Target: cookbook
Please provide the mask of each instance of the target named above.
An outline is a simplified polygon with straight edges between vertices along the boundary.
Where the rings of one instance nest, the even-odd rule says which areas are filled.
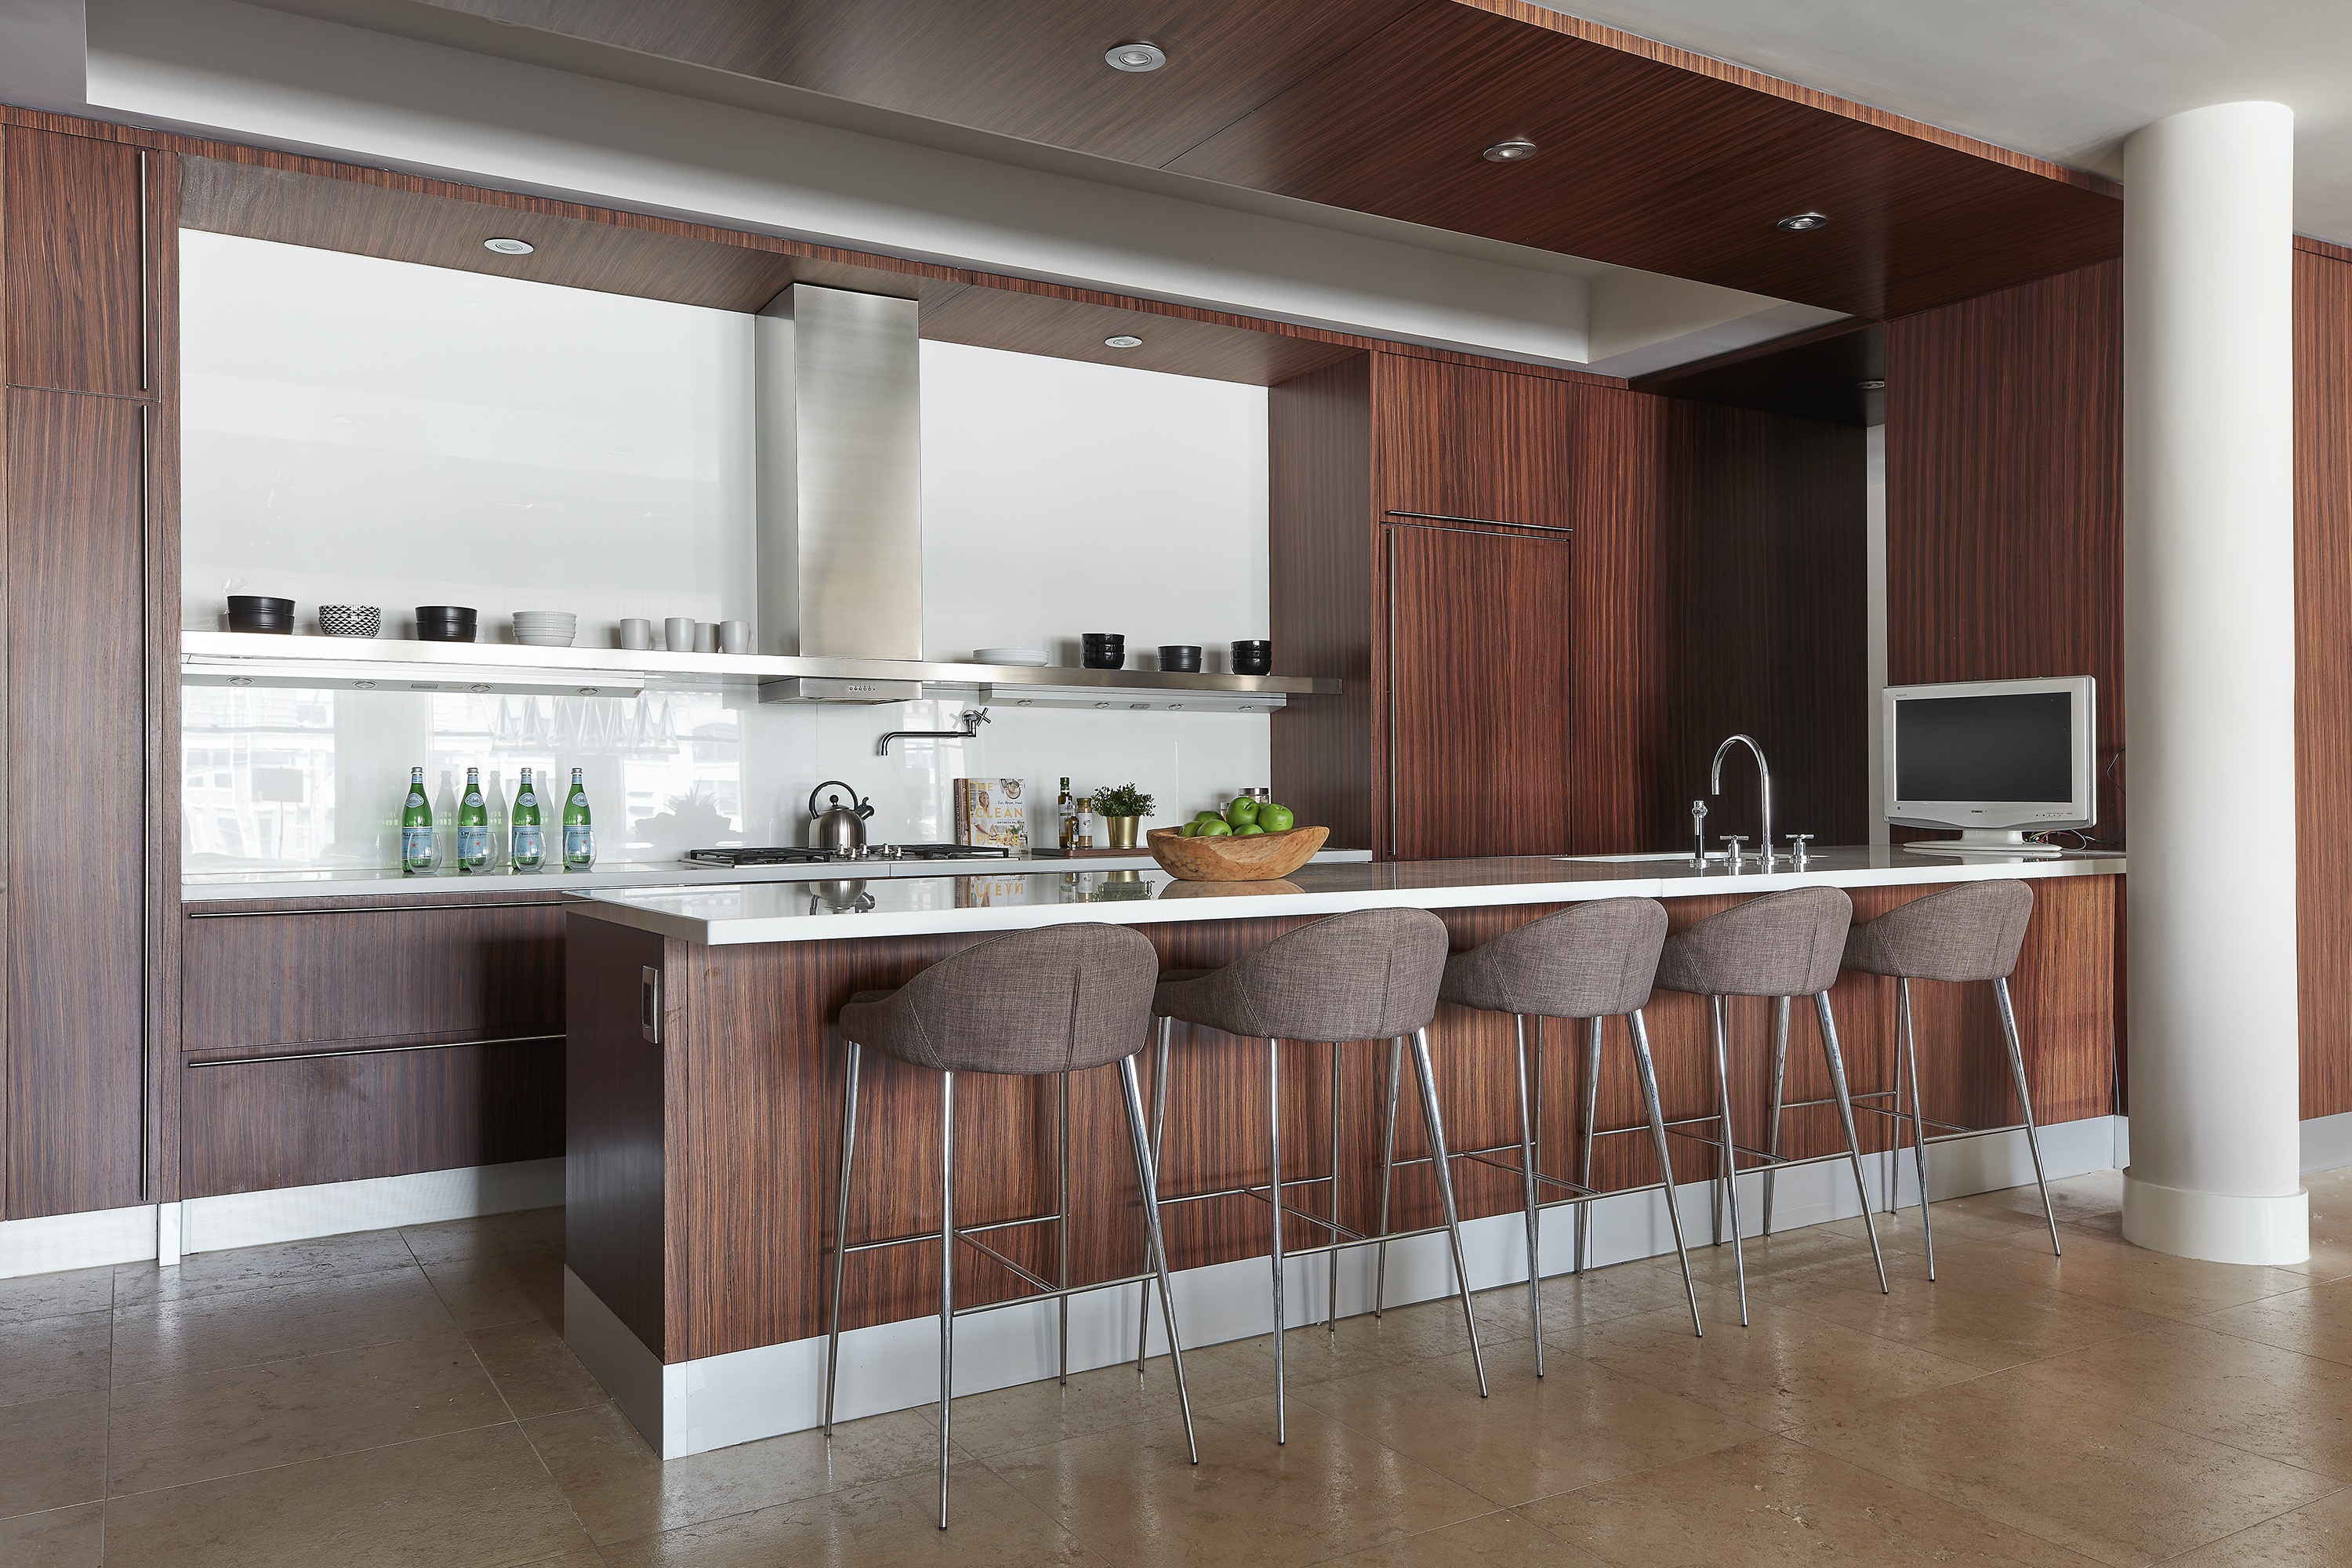
[[[954,780],[954,824],[956,843],[1001,847],[1016,856],[1025,856],[1029,847],[1023,780],[1015,778],[964,778]]]

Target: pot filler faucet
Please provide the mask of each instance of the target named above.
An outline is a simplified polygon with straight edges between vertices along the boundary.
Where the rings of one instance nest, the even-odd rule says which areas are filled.
[[[1774,864],[1771,785],[1769,766],[1759,743],[1747,733],[1737,733],[1723,741],[1715,752],[1710,770],[1709,795],[1719,795],[1721,791],[1721,771],[1725,755],[1736,745],[1745,745],[1754,755],[1759,777],[1761,849],[1762,868],[1769,872]],[[1735,838],[1731,843],[1732,869],[1736,870],[1739,848]]]

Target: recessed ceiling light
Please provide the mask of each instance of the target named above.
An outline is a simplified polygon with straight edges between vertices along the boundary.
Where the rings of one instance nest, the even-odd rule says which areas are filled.
[[[1118,334],[1108,337],[1104,340],[1105,346],[1118,349],[1131,349],[1142,346],[1144,341],[1140,337],[1129,334]]]
[[[1500,163],[1521,162],[1535,156],[1538,150],[1537,143],[1526,138],[1510,138],[1486,147],[1481,154],[1486,161]]]
[[[1817,212],[1804,212],[1777,220],[1776,227],[1788,232],[1807,232],[1823,227],[1829,220],[1826,216]]]
[[[1128,73],[1146,73],[1158,70],[1167,63],[1167,56],[1161,48],[1149,42],[1134,41],[1118,45],[1107,51],[1105,60],[1114,68]]]
[[[1887,384],[1882,379],[1866,379],[1858,383],[1859,389],[1868,392],[1883,391]]]
[[[531,254],[535,247],[529,242],[519,238],[508,237],[492,237],[483,241],[485,248],[499,254],[509,256],[520,256]]]

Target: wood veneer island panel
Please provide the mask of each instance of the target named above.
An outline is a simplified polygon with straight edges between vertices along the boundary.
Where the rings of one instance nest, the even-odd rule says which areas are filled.
[[[830,1261],[844,1049],[831,1020],[853,991],[898,985],[985,932],[704,946],[625,928],[575,908],[570,913],[570,1268],[666,1363],[821,1335]],[[2037,1110],[2045,1124],[2106,1114],[2113,1109],[2114,947],[2118,877],[2037,879],[2037,908],[2013,984]],[[1247,1043],[1179,1027],[1163,1177],[1169,1194],[1265,1180],[1263,1056]],[[937,1224],[937,1077],[875,1057],[863,1082],[852,1238],[908,1235]],[[1051,1210],[1055,1191],[1053,1080],[969,1078],[959,1093],[958,1215],[973,1224]],[[1140,1268],[1137,1202],[1113,1070],[1072,1078],[1073,1280],[1115,1278]],[[2016,1120],[1986,987],[1916,988],[1927,1115],[1979,1126]],[[1463,1149],[1517,1138],[1509,1020],[1445,1007],[1431,1031],[1451,1135]],[[1349,1223],[1368,1229],[1377,1209],[1381,1046],[1339,1046],[1339,1206]],[[936,1303],[936,1249],[918,1246],[857,1255],[846,1276],[845,1326],[923,1317]],[[1648,1010],[1668,1118],[1702,1115],[1711,1102],[1703,1002],[1660,992]],[[1286,1177],[1328,1173],[1331,1047],[1293,1046],[1284,1055]],[[1223,1199],[1170,1211],[1171,1260],[1179,1269],[1267,1252],[1263,1205]],[[1848,974],[1833,994],[1855,1089],[1892,1083],[1894,983]],[[1141,924],[1167,968],[1219,965],[1311,916]],[[1735,1002],[1734,1103],[1743,1142],[1762,1142],[1769,1065],[1767,1003]],[[1568,1170],[1580,1043],[1555,1022],[1544,1057],[1545,1165]],[[1535,903],[1438,910],[1464,947],[1561,906]],[[1465,1218],[1516,1210],[1516,1178],[1465,1161],[1456,1180]],[[1601,1125],[1633,1122],[1637,1107],[1621,1037],[1613,1027],[1599,1085]],[[1643,1139],[1604,1139],[1599,1185],[1625,1186],[1654,1178]],[[1827,1093],[1811,1022],[1801,1013],[1791,1037],[1790,1098]],[[1016,1294],[1006,1274],[967,1249],[959,1266],[959,1297],[976,1302]],[[1424,1166],[1398,1173],[1397,1226],[1433,1223],[1434,1184]],[[1788,1147],[1810,1154],[1836,1147],[1832,1114],[1791,1115]],[[1051,1227],[992,1238],[1026,1266],[1051,1272]],[[1934,889],[1927,885],[1854,889],[1857,919],[1867,919]],[[1666,900],[1677,930],[1740,900],[1719,896]],[[661,1040],[644,1037],[645,969],[662,975]],[[1702,1146],[1678,1139],[1675,1174],[1686,1183],[1713,1173]],[[1402,1117],[1399,1157],[1424,1152],[1415,1125]],[[1864,1117],[1865,1149],[1885,1147],[1885,1123]],[[1325,1189],[1300,1187],[1293,1204],[1320,1209]]]

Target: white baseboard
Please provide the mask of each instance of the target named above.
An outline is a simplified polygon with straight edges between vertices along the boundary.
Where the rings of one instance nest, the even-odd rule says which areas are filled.
[[[825,1341],[820,1336],[665,1366],[579,1279],[566,1272],[566,1341],[665,1459],[816,1426],[822,1422]],[[937,1399],[937,1318],[933,1315],[845,1331],[836,1416],[845,1419],[927,1405]],[[977,1393],[1056,1375],[1055,1308],[1041,1301],[958,1320],[956,1394]],[[1177,1315],[1188,1346],[1203,1346],[1266,1333],[1272,1323],[1268,1259],[1253,1258],[1181,1271],[1172,1278]],[[1931,1188],[1937,1200],[2032,1183],[2032,1162],[2022,1132],[2009,1132],[1930,1149]],[[1654,1191],[1597,1199],[1591,1205],[1592,1267],[1673,1254],[1664,1195]],[[1071,1299],[1069,1368],[1077,1373],[1132,1358],[1142,1288],[1129,1285]],[[1847,1163],[1802,1165],[1778,1176],[1774,1229],[1791,1229],[1860,1214],[1862,1204]],[[1486,1289],[1527,1279],[1525,1223],[1516,1213],[1465,1222],[1464,1239],[1474,1289]],[[1389,1306],[1437,1299],[1454,1290],[1447,1244],[1442,1233],[1391,1243],[1385,1292]],[[2118,1119],[2102,1116],[2042,1129],[2044,1164],[2052,1179],[2114,1167]],[[1288,1261],[1285,1277],[1286,1318],[1292,1327],[1321,1321],[1330,1312],[1328,1262],[1316,1256]],[[1341,1256],[1338,1315],[1369,1311],[1374,1289],[1375,1254],[1368,1247]],[[1541,1232],[1546,1276],[1573,1266],[1574,1210],[1547,1210]],[[1675,1195],[1688,1246],[1709,1242],[1711,1184],[1681,1185]],[[1742,1235],[1761,1231],[1761,1174],[1748,1174],[1738,1184]],[[1863,1162],[1873,1204],[1883,1202],[1885,1163],[1874,1154]],[[1916,1177],[1907,1155],[1898,1167],[1897,1199],[1916,1204]],[[1154,1354],[1166,1348],[1155,1312],[1150,1342]]]
[[[564,1161],[558,1158],[203,1198],[98,1212],[0,1222],[0,1279],[147,1260],[171,1267],[187,1254],[555,1205],[564,1202]]]
[[[2300,1125],[2300,1169],[2306,1173],[2352,1165],[2352,1112],[2304,1121]]]

